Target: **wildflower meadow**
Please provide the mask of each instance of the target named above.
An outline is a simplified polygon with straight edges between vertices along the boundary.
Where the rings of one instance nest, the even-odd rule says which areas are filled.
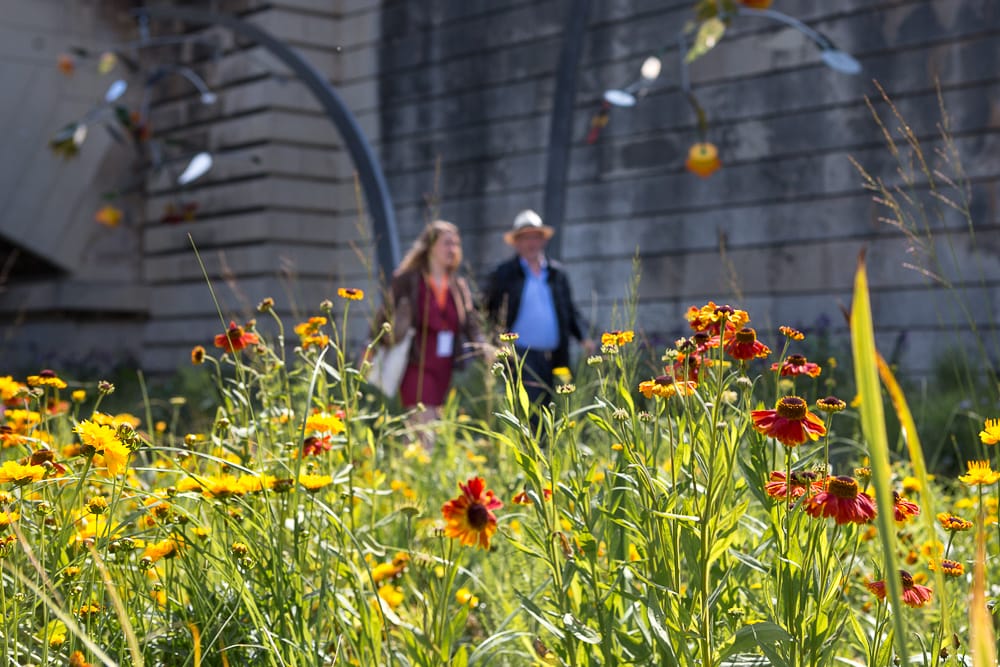
[[[997,522],[1000,415],[983,415],[977,456],[957,479],[929,475],[902,390],[874,347],[863,262],[858,271],[851,320],[855,392],[837,397],[822,362],[808,360],[806,335],[787,326],[773,331],[753,328],[752,313],[724,304],[693,305],[686,315],[691,333],[663,351],[640,346],[631,328],[605,331],[600,353],[582,361],[574,376],[562,372],[555,400],[532,422],[509,335],[500,337],[495,359],[488,360],[478,416],[450,402],[430,451],[365,383],[366,364],[354,365],[343,344],[353,305],[366,295],[348,287],[305,323],[284,323],[273,300],[261,301],[258,322],[232,323],[191,357],[220,399],[199,430],[189,428],[178,398],[160,415],[147,399],[139,415],[105,413],[101,407],[115,389],[109,382],[70,384],[53,371],[0,381],[3,403],[0,523],[4,664],[19,665],[679,665],[994,665],[1000,528]],[[888,441],[882,395],[902,426],[899,442]]]

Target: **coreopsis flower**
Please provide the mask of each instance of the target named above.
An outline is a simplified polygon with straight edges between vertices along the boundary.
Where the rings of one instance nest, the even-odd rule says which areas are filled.
[[[382,585],[378,590],[378,597],[391,609],[395,609],[403,602],[404,596],[402,589],[398,586],[390,584]]]
[[[789,376],[807,375],[814,378],[819,376],[821,372],[821,368],[818,364],[808,361],[806,357],[802,355],[789,355],[780,365],[776,362],[771,365],[771,371],[778,371],[780,367],[780,375],[784,377]]]
[[[962,576],[965,572],[963,564],[957,561],[949,559],[941,559],[937,561],[933,559],[929,561],[929,570],[936,571],[939,563],[942,572],[946,575],[952,577],[957,577]]]
[[[457,604],[474,608],[479,606],[479,598],[472,593],[468,588],[463,587],[457,590],[455,596]]]
[[[16,405],[17,401],[25,395],[26,391],[26,386],[14,380],[12,376],[4,376],[0,378],[0,399],[5,405],[10,406]]]
[[[339,288],[337,293],[340,298],[356,301],[364,299],[364,294],[363,290],[354,288]]]
[[[779,332],[787,338],[791,340],[800,341],[804,340],[805,336],[802,332],[794,328],[786,326],[779,326]]]
[[[921,512],[919,506],[912,502],[907,500],[898,493],[893,491],[894,505],[894,518],[896,522],[904,523],[911,517],[916,516]]]
[[[119,226],[123,217],[123,213],[121,209],[109,204],[102,207],[95,213],[94,220],[98,223],[110,228],[114,228]]]
[[[387,579],[391,579],[395,578],[403,573],[409,564],[410,558],[408,554],[404,552],[400,552],[389,562],[385,563],[381,563],[372,568],[371,576],[374,583],[379,583]]]
[[[561,366],[553,369],[553,377],[562,384],[569,384],[572,380],[572,373],[568,367]]]
[[[148,545],[144,552],[144,557],[150,559],[151,563],[155,563],[161,559],[170,559],[179,555],[183,552],[185,545],[182,538],[171,537],[159,542]]]
[[[1000,442],[1000,419],[987,419],[984,426],[984,430],[978,433],[982,443],[988,445],[993,445]]]
[[[39,386],[50,387],[58,389],[65,389],[67,386],[66,382],[59,378],[54,371],[46,369],[39,372],[39,375],[32,375],[27,377],[27,382],[28,386],[35,387]]]
[[[735,333],[724,346],[725,352],[735,359],[743,361],[747,361],[768,356],[771,352],[770,348],[759,341],[756,336],[756,332],[753,328],[745,326],[735,332]]]
[[[92,514],[98,515],[106,513],[108,510],[108,504],[107,499],[103,496],[94,496],[87,501],[86,506],[88,512]]]
[[[19,513],[15,511],[10,512],[0,511],[0,533],[4,532],[10,525],[18,521],[20,517]]]
[[[902,602],[906,605],[915,608],[921,607],[931,600],[932,592],[930,588],[915,583],[912,575],[908,572],[900,569],[899,573],[903,587],[902,596]],[[866,587],[877,596],[879,600],[884,600],[887,593],[887,587],[885,581],[880,581],[867,583]]]
[[[191,363],[194,365],[200,365],[204,363],[206,354],[206,351],[204,347],[200,345],[194,346],[191,351]]]
[[[626,331],[615,330],[610,332],[606,332],[602,334],[601,341],[602,345],[613,345],[620,347],[634,340],[634,332],[630,330]]]
[[[334,435],[341,433],[346,429],[343,421],[340,417],[323,412],[311,415],[307,418],[306,425],[306,431],[314,433],[326,433]]]
[[[824,412],[831,413],[840,412],[846,408],[846,403],[834,396],[829,396],[824,398],[818,399],[816,405],[818,409]]]
[[[697,387],[697,383],[689,380],[676,380],[672,375],[662,375],[652,380],[645,381],[640,383],[638,389],[647,398],[651,398],[654,396],[661,398],[669,398],[676,395],[689,396],[694,394]]]
[[[814,441],[826,434],[826,428],[818,417],[809,411],[805,400],[796,396],[784,396],[778,402],[775,410],[757,410],[751,412],[754,429],[763,434],[776,439],[787,447],[798,446],[810,440]]]
[[[970,521],[956,515],[946,512],[938,513],[936,518],[945,530],[952,532],[959,532],[966,531],[972,528],[974,524]]]
[[[464,484],[459,484],[461,495],[445,503],[442,508],[442,513],[446,522],[445,535],[451,538],[458,538],[464,546],[476,546],[484,550],[489,548],[490,539],[497,529],[497,519],[493,512],[504,505],[491,490],[487,490],[483,478],[475,477],[470,479]]]
[[[718,170],[722,166],[718,156],[718,150],[714,144],[706,142],[700,142],[692,145],[689,151],[685,166],[688,171],[703,178],[708,178]]]
[[[865,524],[876,516],[877,510],[872,498],[866,493],[859,490],[856,480],[847,476],[838,476],[827,479],[826,489],[807,499],[804,508],[809,515],[818,518],[834,518],[838,525],[849,523]]]
[[[331,484],[333,481],[331,475],[301,474],[298,479],[299,484],[305,488],[309,493],[314,493]]]
[[[221,348],[228,352],[236,352],[243,349],[249,345],[255,345],[260,342],[259,338],[255,333],[247,332],[233,321],[231,321],[228,329],[225,333],[217,335],[214,340],[215,347]]]
[[[105,465],[110,476],[116,476],[125,470],[130,451],[118,438],[116,429],[107,424],[101,424],[88,420],[81,422],[74,428],[74,432],[78,434],[85,453],[102,456],[100,462],[95,459],[95,463]]]
[[[19,486],[40,480],[44,478],[47,470],[42,466],[38,465],[23,465],[15,461],[5,461],[0,468],[0,484],[9,482]]]
[[[769,480],[765,485],[765,491],[770,497],[778,499],[786,499],[790,490],[792,499],[798,499],[807,493],[812,494],[822,490],[824,483],[819,474],[811,471],[793,471],[790,480],[786,477],[786,473],[781,471],[771,471]]]
[[[321,327],[327,324],[328,321],[326,317],[317,316],[309,318],[306,322],[299,323],[294,328],[294,332],[303,338],[319,334]]]
[[[333,446],[330,434],[319,436],[310,436],[306,437],[303,443],[303,454],[306,456],[316,456],[320,454],[331,450]]]
[[[989,485],[996,483],[1000,478],[1000,472],[992,471],[989,461],[967,461],[968,468],[968,472],[964,475],[957,477],[960,481],[970,486]]]

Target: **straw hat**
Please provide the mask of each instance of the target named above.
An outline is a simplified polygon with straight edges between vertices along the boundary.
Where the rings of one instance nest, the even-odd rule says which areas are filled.
[[[550,239],[556,231],[553,228],[544,224],[541,218],[535,211],[529,209],[520,212],[515,218],[513,224],[512,229],[504,234],[504,241],[509,245],[513,245],[515,240],[519,234],[530,231],[537,231],[542,233],[545,240]]]

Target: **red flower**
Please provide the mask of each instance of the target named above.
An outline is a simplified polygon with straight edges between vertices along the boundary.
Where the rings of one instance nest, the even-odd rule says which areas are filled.
[[[490,539],[497,529],[497,520],[492,511],[503,507],[502,502],[494,496],[493,492],[485,489],[485,482],[482,478],[476,477],[468,480],[467,484],[460,484],[461,495],[445,503],[442,508],[442,513],[446,521],[445,535],[452,538],[458,538],[464,546],[477,546],[483,549],[489,549]]]
[[[907,500],[898,493],[893,491],[894,503],[894,520],[901,523],[906,521],[911,517],[919,514],[920,510],[919,506],[912,502]]]
[[[534,503],[532,499],[525,490],[515,495],[512,499],[513,503],[521,505],[530,505]],[[552,498],[552,493],[551,489],[545,489],[543,494],[545,502]]]
[[[768,356],[771,352],[770,348],[757,340],[755,329],[745,326],[736,332],[725,344],[725,351],[732,357],[741,361],[745,361]]]
[[[914,583],[912,575],[908,572],[900,569],[899,573],[903,587],[902,598],[903,603],[914,608],[921,607],[931,600],[932,592],[930,588]],[[885,600],[887,589],[885,581],[867,583],[866,587],[881,600]]]
[[[770,475],[770,481],[765,484],[765,491],[769,496],[779,499],[786,499],[790,487],[792,499],[796,499],[806,494],[807,490],[811,494],[822,490],[824,484],[817,473],[808,471],[802,471],[792,472],[790,484],[784,472],[774,470]]]
[[[876,516],[876,506],[869,495],[859,490],[856,480],[847,476],[839,476],[828,479],[826,489],[806,500],[804,509],[810,515],[817,518],[829,517],[834,518],[838,525],[849,523],[865,524]]]
[[[331,451],[333,444],[331,441],[331,435],[327,434],[320,437],[314,436],[306,437],[303,443],[303,454],[306,456],[316,456],[324,452]]]
[[[233,352],[241,350],[250,345],[254,345],[259,343],[259,337],[253,333],[245,332],[243,328],[231,321],[229,328],[225,333],[217,335],[214,340],[215,347],[222,348],[229,352]]]
[[[818,417],[810,412],[804,399],[796,396],[787,396],[779,399],[775,410],[756,410],[751,413],[754,428],[765,435],[775,438],[788,447],[800,445],[810,440],[814,441],[826,434],[826,428]]]
[[[821,367],[813,362],[809,362],[803,355],[789,355],[780,366],[780,376],[790,376],[807,375],[814,378],[819,376],[821,372]],[[779,363],[774,363],[771,367],[772,372],[779,370]]]

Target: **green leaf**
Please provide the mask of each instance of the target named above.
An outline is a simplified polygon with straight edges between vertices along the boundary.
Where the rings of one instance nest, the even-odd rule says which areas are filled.
[[[581,623],[571,613],[565,613],[562,620],[564,627],[574,636],[581,641],[590,644],[601,644],[601,636],[597,631]]]
[[[565,636],[563,630],[558,627],[549,619],[547,614],[540,609],[531,599],[518,592],[522,607],[532,618],[556,637],[562,640]]]
[[[780,642],[789,642],[793,640],[790,634],[779,626],[771,622],[762,622],[744,626],[738,629],[733,638],[733,643],[725,649],[720,657],[724,660],[730,656],[748,653],[755,653],[757,649],[763,650],[771,649],[773,644]]]
[[[689,63],[705,54],[717,45],[724,35],[726,28],[726,23],[717,17],[712,17],[701,23],[693,45],[685,57],[685,62]]]

